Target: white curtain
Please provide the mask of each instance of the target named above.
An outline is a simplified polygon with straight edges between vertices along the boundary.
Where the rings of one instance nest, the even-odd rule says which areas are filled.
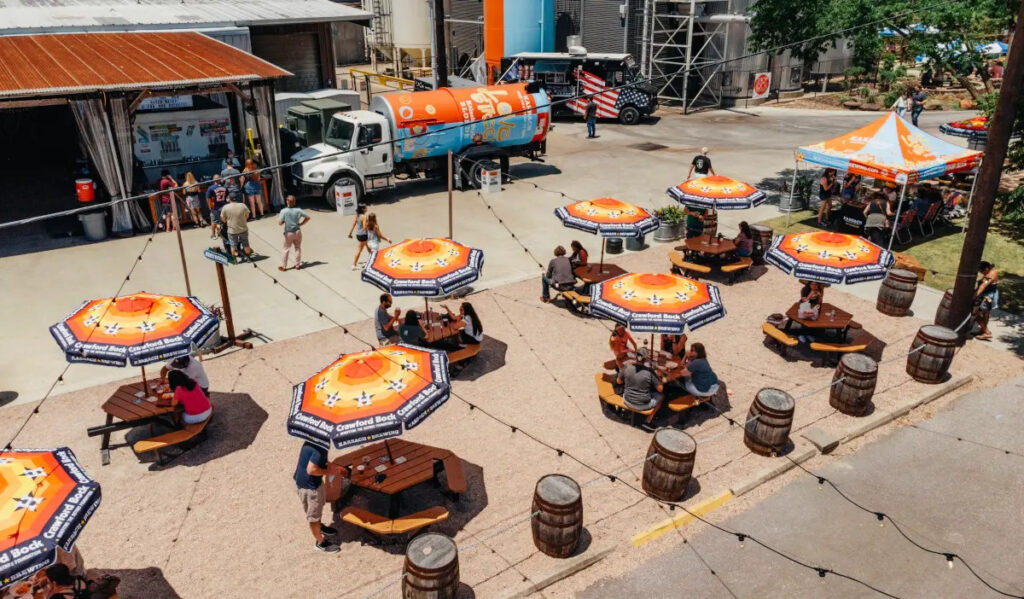
[[[109,106],[113,131],[119,160],[120,174],[124,183],[124,189],[126,193],[130,193],[134,184],[134,172],[133,133],[128,99],[123,96],[114,96],[109,98]],[[136,201],[125,202],[129,210],[132,221],[139,230],[147,231],[152,227],[149,220]]]
[[[256,114],[257,127],[261,143],[264,162],[264,167],[275,167],[281,164],[281,159],[279,147],[279,136],[274,103],[274,91],[272,82],[252,83],[250,87]],[[270,201],[273,206],[279,208],[284,206],[283,191],[283,176],[279,169],[272,170],[273,182]]]
[[[123,181],[120,177],[111,129],[108,125],[107,117],[101,97],[71,101],[71,106],[81,138],[105,188],[110,196],[116,199],[126,196]],[[113,221],[112,228],[115,233],[132,233],[132,225],[127,203],[123,202],[113,205]]]

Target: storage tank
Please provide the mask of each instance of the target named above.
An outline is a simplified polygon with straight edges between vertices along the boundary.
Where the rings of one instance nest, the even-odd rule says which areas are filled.
[[[485,56],[492,79],[496,70],[500,70],[501,58],[522,52],[553,52],[555,47],[555,11],[554,0],[484,0],[484,38]]]
[[[367,34],[368,44],[372,50],[380,53],[392,63],[397,75],[401,75],[403,60],[425,67],[430,65],[431,55],[432,24],[430,12],[430,0],[363,0],[363,9],[374,14],[374,18],[370,30]]]
[[[544,139],[548,129],[550,114],[549,99],[544,92],[529,94],[524,83],[497,86],[464,88],[444,88],[432,91],[390,93],[374,96],[369,108],[389,119],[395,140],[395,161],[401,161],[441,156],[449,151],[458,152],[469,146],[483,144],[501,147],[519,146]],[[475,121],[500,115],[507,116],[460,127],[451,127],[455,124]],[[430,131],[438,131],[434,134],[412,137]]]

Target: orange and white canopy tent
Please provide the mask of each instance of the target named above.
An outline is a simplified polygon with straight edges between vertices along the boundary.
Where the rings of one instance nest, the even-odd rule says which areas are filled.
[[[812,145],[798,148],[796,155],[797,160],[873,178],[905,184],[938,177],[946,174],[969,171],[979,166],[983,153],[956,146],[929,134],[891,112],[871,123],[844,135]]]

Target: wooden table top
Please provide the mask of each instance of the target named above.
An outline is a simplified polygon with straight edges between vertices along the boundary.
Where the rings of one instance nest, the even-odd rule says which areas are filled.
[[[703,235],[691,238],[685,240],[685,249],[689,251],[715,255],[730,253],[736,251],[736,246],[732,239],[726,238],[712,241],[709,235]]]
[[[457,336],[465,327],[465,323],[461,322],[443,325],[442,315],[438,313],[431,311],[430,316],[430,325],[428,328],[426,316],[421,320],[421,324],[426,334],[426,342],[433,343],[451,337]]]
[[[612,278],[627,274],[627,271],[614,264],[604,262],[603,266],[599,264],[589,264],[585,266],[576,267],[573,271],[574,275],[587,284],[600,283]]]
[[[844,329],[848,327],[853,317],[851,314],[832,305],[827,303],[822,303],[819,312],[819,316],[817,320],[809,320],[801,319],[797,317],[800,302],[796,302],[785,314],[792,321],[800,324],[805,327],[813,329]],[[835,315],[834,319],[830,318],[830,314],[834,309]]]
[[[653,360],[648,361],[649,365],[653,366],[653,369],[660,378],[664,377],[668,383],[683,377],[682,371],[686,368],[680,359],[679,360],[668,353],[660,350],[656,350]],[[631,354],[625,361],[626,364],[635,361],[635,355]],[[643,347],[640,352],[644,352],[647,348]]]
[[[418,484],[431,480],[434,476],[434,461],[444,459],[454,455],[451,451],[397,439],[387,440],[393,461],[388,461],[388,451],[384,442],[372,444],[336,458],[331,463],[335,470],[347,470],[352,485],[391,495],[398,493]],[[375,480],[378,474],[386,475],[380,483]],[[362,472],[358,471],[358,466],[365,464],[363,459],[368,459]]]
[[[140,381],[119,387],[102,406],[104,412],[124,421],[140,420],[175,412],[176,407],[167,405],[162,406],[153,401],[148,400],[147,397],[155,397],[157,393],[145,389],[144,384]],[[141,398],[138,393],[146,393]],[[155,379],[150,384],[156,383]]]

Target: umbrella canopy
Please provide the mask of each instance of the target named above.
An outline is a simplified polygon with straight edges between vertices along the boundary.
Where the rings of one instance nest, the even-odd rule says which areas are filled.
[[[765,193],[746,183],[722,176],[712,175],[689,180],[667,190],[667,194],[675,200],[688,206],[724,210],[734,210],[751,208],[764,203],[767,198]]]
[[[70,449],[65,447],[54,449],[25,449],[0,452],[0,587],[25,578],[55,563],[57,547],[70,551],[85,524],[99,505],[101,495],[99,485],[86,474]]]
[[[482,250],[474,249],[445,238],[409,239],[386,248],[381,248],[371,253],[369,261],[361,276],[362,279],[395,296],[434,296],[445,295],[478,279],[482,270],[484,257]]]
[[[988,117],[983,115],[969,119],[942,124],[939,127],[940,132],[953,136],[966,137],[978,136],[987,137],[988,121]]]
[[[798,149],[796,156],[798,160],[833,168],[883,180],[904,182],[912,184],[918,181],[938,177],[948,173],[968,171],[978,167],[983,153],[965,149],[928,134],[899,117],[893,111],[888,114],[861,128],[839,137]]]
[[[195,347],[203,344],[219,330],[219,319],[195,298],[152,294],[143,292],[127,296],[86,301],[62,320],[49,328],[51,334],[65,353],[67,361],[94,363],[122,367],[129,364],[140,366],[189,354]]]
[[[444,351],[423,349],[403,344],[397,344],[370,351],[343,355],[309,379],[295,386],[287,426],[289,434],[328,447],[333,443],[337,449],[401,435],[404,429],[413,428],[449,398],[450,384],[447,355]]]
[[[777,236],[765,256],[765,260],[797,278],[826,283],[854,283],[882,279],[894,262],[892,253],[859,236],[828,232],[810,232]]]
[[[686,327],[692,330],[724,317],[726,313],[717,287],[672,274],[654,273],[643,274],[629,273],[592,286],[590,309],[592,314],[603,316],[625,325],[632,331],[671,334],[681,334]]]
[[[658,218],[643,208],[611,198],[601,198],[592,200],[578,202],[556,209],[555,214],[565,226],[598,235],[603,238],[616,238],[639,237],[657,229],[659,225]]]

